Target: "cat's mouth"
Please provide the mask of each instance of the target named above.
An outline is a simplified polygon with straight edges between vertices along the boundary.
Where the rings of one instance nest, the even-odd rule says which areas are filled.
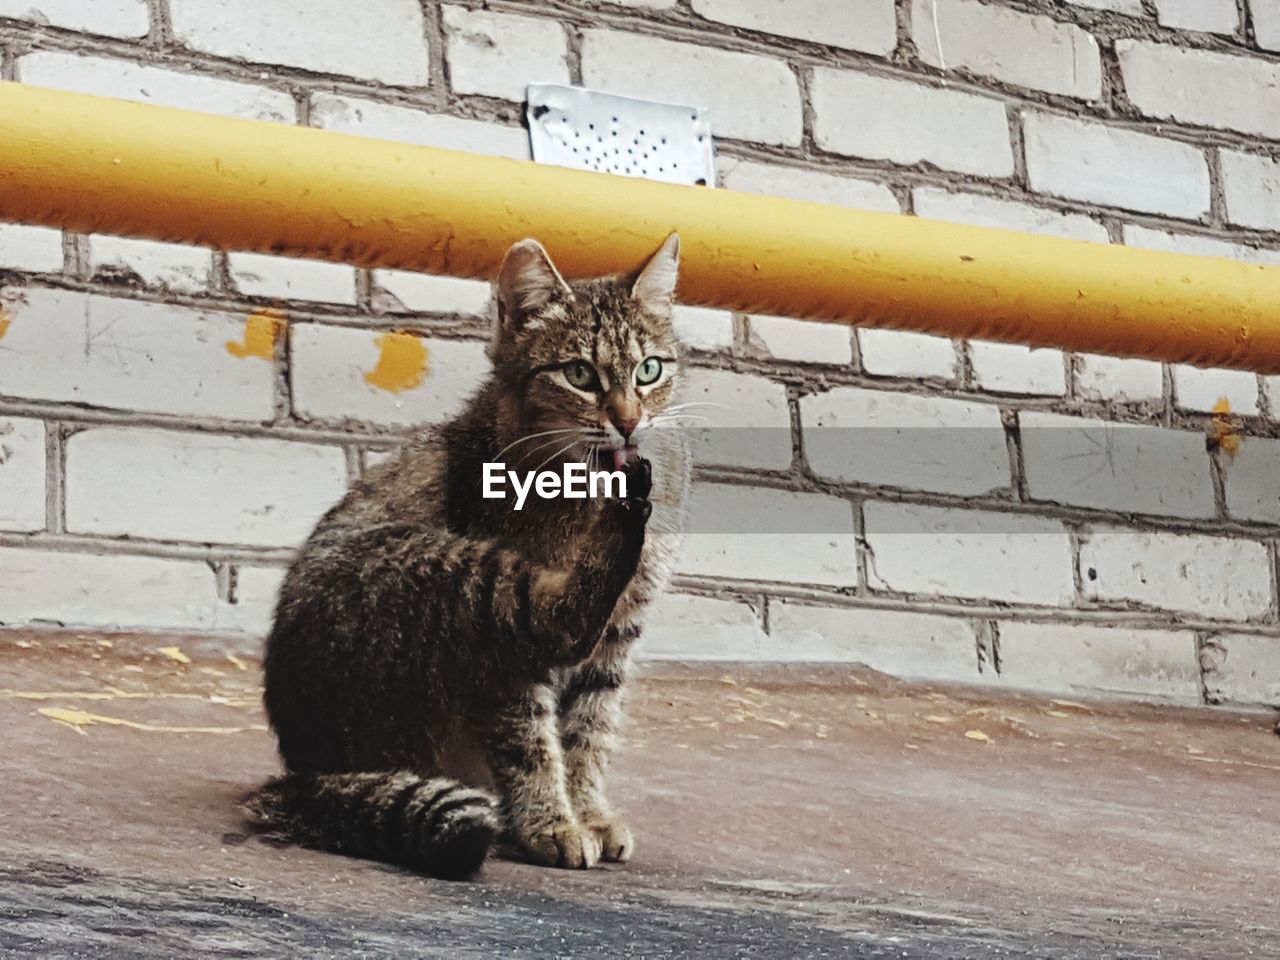
[[[603,447],[596,451],[597,468],[608,471],[624,471],[628,465],[638,459],[640,455],[637,446],[630,444],[626,444],[621,447]]]

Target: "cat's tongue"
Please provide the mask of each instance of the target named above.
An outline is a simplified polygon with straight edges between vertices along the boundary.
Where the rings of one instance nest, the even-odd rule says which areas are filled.
[[[613,469],[616,471],[624,470],[627,465],[639,458],[638,447],[631,445],[625,445],[620,448],[616,448],[611,451],[613,460]]]

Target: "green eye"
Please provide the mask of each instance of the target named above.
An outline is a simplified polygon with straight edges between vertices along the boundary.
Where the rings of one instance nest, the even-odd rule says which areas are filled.
[[[635,381],[637,385],[648,385],[657,381],[663,372],[663,362],[657,357],[648,357],[638,367],[635,374]]]
[[[567,362],[562,369],[567,381],[574,387],[581,390],[594,390],[598,383],[596,374],[591,364],[581,360]]]

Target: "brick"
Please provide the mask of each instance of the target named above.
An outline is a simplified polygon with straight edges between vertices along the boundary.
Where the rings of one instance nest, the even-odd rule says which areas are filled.
[[[1075,6],[1106,11],[1111,11],[1131,16],[1140,17],[1145,15],[1141,0],[1065,0]]]
[[[62,273],[63,267],[62,231],[55,229],[35,226],[0,223],[0,269],[9,269],[43,273]]]
[[[346,492],[346,467],[344,451],[337,447],[274,440],[170,431],[108,427],[91,429],[69,436],[66,445],[66,504],[68,532],[177,541],[287,547],[300,543],[323,513]]]
[[[235,603],[220,597],[215,609],[213,627],[218,630],[238,631],[260,636],[270,630],[279,587],[286,573],[282,568],[238,565],[235,569]]]
[[[894,79],[820,67],[813,72],[814,139],[821,148],[838,153],[905,164],[927,163],[946,170],[992,177],[1007,177],[1013,174],[1013,156],[1004,104],[991,98]]]
[[[660,595],[649,608],[636,655],[646,659],[692,661],[718,660],[731,661],[761,661],[778,659],[775,647],[763,630],[759,614],[748,605],[737,601],[666,592]]]
[[[766,57],[630,34],[595,29],[583,31],[582,76],[584,85],[618,94],[675,103],[696,104],[708,109],[714,135],[718,137],[792,146],[800,144],[802,129],[801,101],[797,79],[785,63]]]
[[[729,311],[706,308],[677,305],[673,312],[673,328],[679,340],[689,348],[712,351],[729,349],[734,341],[733,316]]]
[[[1239,25],[1239,15],[1235,0],[1156,0],[1158,23],[1171,28],[1209,32],[1229,35],[1234,33]]]
[[[1215,238],[1157,230],[1126,223],[1122,229],[1125,246],[1204,257],[1216,257],[1256,264],[1280,263],[1280,254]]]
[[[1194,219],[1209,211],[1210,189],[1207,163],[1200,149],[1145,134],[1076,119],[1032,113],[1025,117],[1024,130],[1029,186],[1036,192],[1122,208]]]
[[[519,127],[430,113],[414,108],[391,105],[339,95],[317,94],[312,97],[310,124],[321,128],[366,137],[516,159],[529,159],[528,133]]]
[[[1253,437],[1244,440],[1235,456],[1222,459],[1225,478],[1225,497],[1228,514],[1233,518],[1264,523],[1280,524],[1280,441]]]
[[[1226,218],[1232,223],[1267,230],[1280,230],[1280,163],[1264,156],[1223,149],[1220,156]]]
[[[149,15],[146,0],[95,0],[89,4],[82,0],[0,0],[0,17],[10,18],[106,36],[122,38],[145,37],[149,28]]]
[[[865,536],[869,547],[868,576],[872,590],[1045,605],[1070,605],[1074,599],[1071,542],[1064,525],[1047,518],[902,503],[870,501],[864,505]]]
[[[1280,138],[1280,111],[1262,106],[1274,102],[1276,88],[1280,86],[1280,65],[1265,60],[1224,54],[1144,41],[1121,39],[1115,43],[1129,101],[1147,116],[1188,124],[1231,130],[1272,139]]]
[[[1141,514],[1193,518],[1212,518],[1216,511],[1210,465],[1202,433],[1025,411],[1018,414],[1028,495],[1032,500]]]
[[[783,5],[770,0],[692,0],[693,10],[707,19],[753,30],[876,54],[887,54],[893,52],[897,42],[893,0],[793,0]]]
[[[10,323],[0,354],[0,383],[10,396],[119,409],[264,421],[273,416],[274,373],[271,363],[256,356],[237,357],[227,344],[244,342],[245,318],[233,314],[57,290],[35,289],[23,291],[7,305]]]
[[[956,193],[933,187],[918,187],[913,192],[913,206],[915,214],[924,218],[971,225],[1019,231],[1108,244],[1109,236],[1105,227],[1089,217],[1077,214],[1067,214],[1018,202],[976,194]]]
[[[444,421],[459,411],[490,369],[484,345],[478,341],[419,337],[415,335],[297,323],[290,328],[294,414],[304,420],[361,421],[399,427]],[[422,364],[421,380],[382,381],[376,372],[385,355],[393,365]]]
[[[683,575],[834,586],[851,586],[857,583],[856,542],[851,504],[841,499],[827,495],[711,483],[695,484],[690,506],[690,522],[676,567]]]
[[[488,95],[518,102],[525,100],[525,88],[530,82],[570,83],[566,32],[559,21],[445,6],[443,14],[450,81],[453,92]]]
[[[805,455],[812,472],[822,479],[978,497],[1009,488],[1011,481],[1007,443],[999,409],[994,405],[947,398],[843,387],[799,399]]]
[[[857,332],[862,367],[866,373],[878,376],[922,378],[938,378],[950,381],[956,377],[956,357],[955,344],[951,339],[923,333],[872,328],[861,328]]]
[[[723,188],[744,192],[784,197],[797,200],[898,214],[901,206],[892,191],[885,185],[816,170],[765,163],[720,155],[717,159]]]
[[[626,7],[644,8],[656,10],[669,9],[674,8],[677,4],[678,0],[610,0],[613,4]]]
[[[212,253],[207,248],[104,235],[95,235],[88,238],[90,267],[95,279],[126,279],[150,287],[159,287],[177,292],[196,293],[207,290],[210,284],[212,268]]]
[[[1256,42],[1264,50],[1280,50],[1280,0],[1250,0],[1249,7],[1253,23]]]
[[[485,316],[489,313],[492,299],[492,287],[488,282],[397,270],[378,270],[374,272],[375,302],[382,311],[396,313],[422,313]]]
[[[761,377],[724,371],[695,368],[688,371],[676,403],[715,404],[694,407],[684,412],[703,418],[686,423],[695,463],[777,470],[788,470],[792,460],[791,422],[785,387]]]
[[[212,626],[217,582],[212,570],[205,562],[122,555],[98,555],[56,552],[36,549],[0,547],[0,607],[5,625],[40,624],[111,627],[207,629]]]
[[[169,0],[175,40],[189,47],[226,58],[288,66],[406,86],[420,86],[428,83],[428,57],[421,6],[416,0],[383,0],[362,8],[356,16],[346,0],[223,0],[215,5],[203,0]]]
[[[1015,85],[1061,95],[1096,101],[1101,95],[1102,72],[1099,45],[1092,35],[1076,26],[1041,15],[1028,14],[971,0],[912,0],[912,38],[923,61],[946,70],[960,69]]]
[[[982,390],[1005,394],[1034,395],[1063,395],[1066,389],[1066,370],[1063,352],[1052,349],[1033,349],[1021,345],[980,341],[971,341],[970,354],[975,384]]]
[[[1163,400],[1163,364],[1148,360],[1121,358],[1092,354],[1077,354],[1075,373],[1077,394],[1084,399],[1127,402],[1143,402]]]
[[[1205,667],[1204,680],[1207,694],[1212,702],[1255,705],[1280,706],[1280,637],[1245,634],[1224,634],[1213,638],[1204,655]]]
[[[1175,406],[1181,409],[1203,412],[1211,412],[1224,400],[1228,403],[1232,412],[1245,415],[1257,415],[1260,411],[1258,377],[1247,371],[1198,368],[1186,365],[1174,365],[1172,369],[1173,377],[1173,391]]]
[[[0,530],[26,532],[45,529],[46,433],[44,423],[38,420],[0,416]]]
[[[341,264],[252,253],[237,252],[229,255],[229,267],[232,281],[240,293],[249,296],[279,299],[320,301],[347,304],[356,304],[355,272],[351,267]]]
[[[1188,631],[1154,630],[1061,623],[1033,623],[1002,621],[999,625],[1000,681],[1012,687],[1058,693],[1105,694],[1199,703],[1200,697],[1200,677],[1195,634]]]
[[[1110,603],[1126,602],[1213,619],[1238,620],[1266,615],[1272,608],[1270,563],[1267,550],[1262,544],[1245,540],[1196,535],[1102,529],[1088,532],[1080,546],[1080,568],[1084,594],[1091,600]]]
[[[753,315],[748,318],[750,342],[754,348],[775,358],[800,362],[831,364],[849,364],[852,360],[852,331],[842,324],[820,323],[773,316]]]
[[[22,82],[51,88],[215,114],[287,123],[295,122],[296,107],[292,97],[287,93],[241,82],[142,65],[123,60],[38,50],[17,60],[18,77]]]
[[[915,679],[977,682],[979,676],[976,640],[971,624],[962,619],[902,611],[821,607],[783,600],[770,601],[770,636],[776,659],[807,662],[860,663],[889,675]]]

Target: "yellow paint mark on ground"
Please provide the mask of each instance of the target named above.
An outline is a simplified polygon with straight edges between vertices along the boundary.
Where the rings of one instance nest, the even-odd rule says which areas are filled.
[[[179,663],[186,664],[191,663],[191,659],[176,646],[157,648],[157,652]]]
[[[979,742],[989,742],[990,738],[985,732],[975,729],[968,730],[963,734],[967,739]]]
[[[247,317],[243,342],[227,341],[226,348],[229,353],[239,358],[254,357],[270,361],[274,359],[276,345],[286,326],[285,316],[283,312],[272,308],[268,308]]]
[[[226,655],[226,660],[233,664],[238,670],[247,671],[249,666],[239,657],[231,654]]]
[[[1208,442],[1211,449],[1220,449],[1232,458],[1241,450],[1244,437],[1240,422],[1233,417],[1229,401],[1224,395],[1213,406]]]
[[[411,333],[395,332],[377,336],[375,341],[380,351],[379,359],[374,369],[364,374],[365,381],[374,387],[395,393],[415,388],[421,385],[428,372],[429,364],[429,352],[421,337]]]
[[[254,725],[235,727],[196,727],[155,725],[92,713],[74,708],[48,707],[37,710],[40,714],[61,725],[68,727],[85,736],[84,727],[95,725],[117,726],[149,732],[176,733],[228,734],[255,731],[266,731],[266,725]]]

